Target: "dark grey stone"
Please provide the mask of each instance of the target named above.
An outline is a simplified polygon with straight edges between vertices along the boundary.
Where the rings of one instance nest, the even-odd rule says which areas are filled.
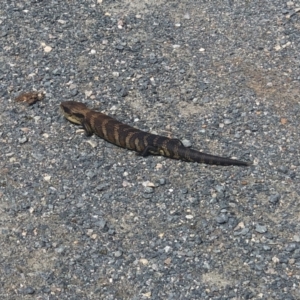
[[[217,217],[216,218],[217,223],[222,224],[227,223],[229,218],[228,219],[228,215],[223,213],[221,214]]]
[[[277,193],[272,195],[271,195],[269,199],[270,202],[274,204],[277,204],[279,201],[281,197],[281,195]]]

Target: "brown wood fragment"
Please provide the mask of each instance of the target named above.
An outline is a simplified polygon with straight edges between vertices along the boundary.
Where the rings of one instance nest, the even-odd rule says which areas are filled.
[[[33,91],[31,92],[26,92],[22,93],[14,99],[16,100],[14,101],[26,103],[29,105],[32,105],[38,101],[42,101],[45,96],[45,93],[43,92]]]

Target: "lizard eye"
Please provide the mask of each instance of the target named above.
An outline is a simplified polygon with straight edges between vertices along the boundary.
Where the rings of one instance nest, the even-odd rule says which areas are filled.
[[[71,114],[71,110],[66,106],[61,105],[61,108],[63,112],[69,115]]]

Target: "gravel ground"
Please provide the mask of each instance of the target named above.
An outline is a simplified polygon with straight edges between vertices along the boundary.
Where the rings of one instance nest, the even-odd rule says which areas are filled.
[[[2,0],[0,4],[0,82],[1,86],[0,137],[1,160],[0,165],[0,299],[277,299],[300,299],[300,183],[299,143],[300,19],[299,3],[276,0],[151,1],[33,0],[14,1]],[[231,166],[223,167],[194,164],[154,156],[140,157],[133,152],[116,147],[96,137],[86,138],[80,127],[71,124],[61,117],[58,110],[60,102],[71,99],[82,102],[141,129],[183,140],[195,149],[218,155],[253,161],[254,165],[248,168]],[[14,98],[23,91],[42,90],[46,93],[45,99],[30,107],[14,102]]]

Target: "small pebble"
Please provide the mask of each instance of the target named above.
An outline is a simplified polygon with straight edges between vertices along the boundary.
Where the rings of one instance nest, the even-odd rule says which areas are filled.
[[[26,143],[28,140],[26,136],[25,135],[23,136],[17,140],[20,142],[18,143],[22,144]]]
[[[294,235],[293,238],[294,241],[296,242],[300,242],[300,235]]]
[[[159,181],[160,185],[162,185],[166,184],[166,179],[164,178],[160,178]]]
[[[277,204],[279,201],[281,197],[280,194],[276,193],[276,194],[270,196],[269,201],[274,204]]]
[[[185,139],[184,140],[183,138],[182,143],[185,147],[191,147],[192,145],[192,144],[189,140]]]
[[[150,194],[154,192],[154,188],[148,186],[144,188],[144,193],[149,194]]]
[[[288,243],[285,248],[286,251],[291,252],[295,251],[297,248],[297,244],[295,243]]]
[[[230,119],[225,119],[224,122],[225,125],[228,125],[232,123],[232,120]]]
[[[224,213],[220,214],[220,215],[216,217],[216,220],[218,224],[223,224],[228,222],[228,218],[229,219],[227,214],[223,214]]]
[[[115,257],[118,258],[122,256],[122,251],[115,251],[114,254]]]
[[[286,174],[288,173],[288,168],[285,166],[280,166],[278,169],[279,172]]]
[[[64,246],[61,246],[57,248],[56,247],[55,252],[59,254],[63,253],[65,249]]]
[[[193,215],[186,215],[186,217],[185,215],[186,219],[193,219]]]
[[[265,251],[270,251],[271,249],[271,247],[267,245],[264,245],[263,248]]]
[[[23,291],[24,295],[25,294],[31,295],[35,293],[35,290],[31,287],[26,287]]]
[[[255,230],[256,232],[261,233],[266,233],[267,231],[267,230],[266,226],[261,225],[257,224]]]
[[[103,219],[98,220],[97,222],[93,223],[101,229],[103,229],[106,225],[106,221]]]
[[[189,20],[190,18],[190,14],[189,13],[185,13],[183,17],[185,19]]]

